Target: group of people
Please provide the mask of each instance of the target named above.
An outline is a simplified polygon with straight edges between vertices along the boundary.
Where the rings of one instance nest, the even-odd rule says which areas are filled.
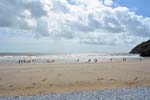
[[[125,61],[128,59],[124,58],[122,60],[123,62],[127,62]],[[94,59],[94,62],[98,62],[98,59]],[[89,59],[88,60],[87,62],[91,62],[93,60]],[[111,57],[110,59],[111,63],[113,60]],[[142,58],[139,59],[141,63],[142,59]],[[78,62],[81,60],[77,59],[77,63]]]
[[[98,62],[98,60],[96,59],[94,59],[94,62]],[[88,59],[88,62],[91,62],[91,59]],[[77,63],[78,62],[81,60],[77,59]]]
[[[37,60],[35,59],[30,59],[28,60],[24,59],[20,59],[18,62],[20,63],[18,64],[23,63],[28,63],[35,62]]]
[[[25,59],[21,59],[17,62],[19,62],[19,64],[24,63],[29,63],[36,62],[36,59],[31,59],[27,60]],[[49,63],[52,63],[56,61],[53,59],[47,59],[48,64]],[[92,62],[92,60],[93,59],[88,59],[87,63],[88,62]],[[124,61],[122,62],[126,62],[126,58],[121,59]],[[94,59],[93,61],[96,62],[98,62],[98,59]],[[111,57],[110,59],[111,63],[113,60]],[[78,60],[77,58],[77,62],[80,62],[79,58]],[[139,59],[141,63],[142,59],[142,58]]]
[[[31,59],[27,60],[25,59],[21,59],[17,62],[19,62],[19,64],[24,63],[29,63],[36,62],[36,59]],[[47,62],[50,63],[55,62],[55,60],[53,58],[52,60],[48,59]]]
[[[52,60],[48,59],[47,61],[48,63],[52,63],[56,61],[53,59]]]
[[[97,62],[99,60],[95,59],[94,58],[94,62]],[[88,59],[88,62],[91,62],[91,59]]]

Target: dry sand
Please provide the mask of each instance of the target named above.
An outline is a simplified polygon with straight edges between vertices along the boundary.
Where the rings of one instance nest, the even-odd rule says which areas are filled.
[[[60,93],[77,91],[88,90],[107,89],[118,88],[139,87],[146,86],[150,86],[150,61],[145,61],[147,62],[110,62],[94,63],[90,63],[68,64],[59,64],[55,63],[51,64],[15,64],[11,65],[5,64],[0,64],[0,96],[8,96],[29,95],[39,94],[56,93]]]

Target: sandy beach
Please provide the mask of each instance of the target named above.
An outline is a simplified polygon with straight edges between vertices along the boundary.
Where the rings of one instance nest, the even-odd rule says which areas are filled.
[[[11,96],[32,95],[39,94],[58,93],[62,93],[78,91],[95,90],[119,88],[141,87],[146,86],[150,86],[150,64],[149,59],[148,61],[144,61],[140,62],[141,61],[127,62],[107,62],[87,63],[83,63],[67,64],[63,63],[59,64],[60,63],[40,64],[0,64],[0,96]]]

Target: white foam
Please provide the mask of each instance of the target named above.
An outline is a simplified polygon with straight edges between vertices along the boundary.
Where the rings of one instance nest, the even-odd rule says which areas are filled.
[[[124,58],[129,59],[136,59],[141,57],[139,55],[127,54],[115,54],[111,53],[113,54],[103,53],[80,53],[78,54],[67,54],[55,55],[57,54],[53,55],[45,55],[29,56],[25,56],[27,55],[21,56],[0,56],[0,60],[1,64],[3,62],[7,63],[5,62],[18,62],[18,60],[22,59],[33,60],[31,59],[36,59],[40,62],[44,62],[48,59],[55,59],[56,62],[62,62],[66,63],[69,62],[67,63],[72,62],[77,62],[77,59],[79,59],[79,62],[87,62],[89,58],[90,59],[93,61],[93,59],[98,59],[98,61],[110,61],[110,59],[120,59]]]

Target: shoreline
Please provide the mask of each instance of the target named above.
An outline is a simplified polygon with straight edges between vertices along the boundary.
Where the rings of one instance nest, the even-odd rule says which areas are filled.
[[[14,64],[10,65],[0,64],[0,96],[14,96],[33,95],[41,94],[58,93],[75,92],[79,91],[102,90],[108,89],[125,88],[139,87],[150,86],[150,62],[146,61],[148,62],[110,62],[90,63],[68,64],[24,64],[18,65],[20,64]]]

